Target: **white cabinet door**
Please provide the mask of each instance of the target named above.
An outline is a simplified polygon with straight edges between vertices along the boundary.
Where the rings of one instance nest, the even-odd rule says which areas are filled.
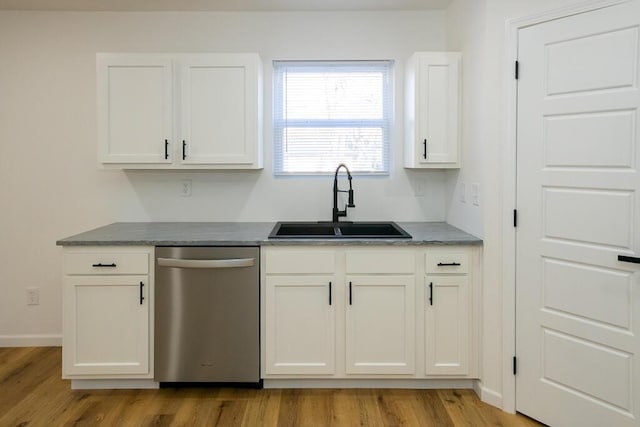
[[[259,102],[259,78],[260,60],[256,54],[220,54],[210,55],[202,54],[183,57],[180,61],[182,88],[182,137],[179,155],[183,164],[236,165],[246,167],[259,167],[258,152],[262,129],[261,125]]]
[[[63,296],[64,301],[63,370],[64,377],[86,374],[96,378],[112,375],[150,374],[149,333],[149,287],[148,276],[65,276]]]
[[[413,55],[407,63],[407,72],[405,96],[406,101],[405,146],[405,168],[460,168],[459,120],[460,54],[453,52],[420,52]]]
[[[139,54],[97,53],[97,92],[99,159],[104,167],[142,169],[262,169],[262,69],[259,54]]]
[[[266,276],[266,374],[333,374],[335,369],[335,281],[332,276]]]
[[[415,275],[396,276],[380,275],[346,276],[346,374],[414,374],[415,317],[414,315]]]
[[[138,164],[151,163],[171,163],[169,152],[173,136],[173,78],[171,58],[165,55],[131,54],[97,54],[97,79],[99,158],[102,163]]]
[[[425,362],[427,375],[469,375],[470,335],[470,324],[471,308],[469,302],[468,275],[449,275],[447,276],[427,276],[425,286]]]

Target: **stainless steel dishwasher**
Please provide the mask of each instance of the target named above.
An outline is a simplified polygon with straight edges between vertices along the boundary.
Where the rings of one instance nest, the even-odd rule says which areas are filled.
[[[253,383],[260,385],[259,359],[259,247],[156,247],[155,284],[155,369],[154,380],[159,382],[204,383]]]

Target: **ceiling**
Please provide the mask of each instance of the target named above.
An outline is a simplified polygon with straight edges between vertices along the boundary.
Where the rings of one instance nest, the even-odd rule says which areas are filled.
[[[441,10],[447,7],[451,0],[0,0],[0,10],[39,10],[72,11],[358,11],[381,10]]]

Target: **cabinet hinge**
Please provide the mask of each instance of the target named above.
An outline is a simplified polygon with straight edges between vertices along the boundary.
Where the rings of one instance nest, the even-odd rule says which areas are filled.
[[[517,227],[517,209],[514,209],[513,212],[513,226],[516,227]]]
[[[513,375],[516,375],[517,373],[517,360],[516,356],[513,356]]]
[[[516,81],[518,78],[519,80],[519,61],[516,60],[515,62],[515,66],[514,73]]]

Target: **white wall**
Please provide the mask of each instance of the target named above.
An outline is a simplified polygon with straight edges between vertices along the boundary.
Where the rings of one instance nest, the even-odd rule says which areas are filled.
[[[507,82],[513,79],[513,58],[506,58],[507,47],[506,26],[508,21],[525,17],[573,4],[585,2],[573,0],[453,0],[447,11],[447,48],[463,51],[464,85],[463,151],[465,151],[462,170],[458,173],[450,173],[447,179],[447,220],[454,225],[483,237],[483,253],[482,388],[483,399],[497,406],[513,405],[513,388],[509,386],[511,378],[511,361],[505,356],[513,354],[513,349],[503,348],[503,329],[509,331],[515,326],[503,323],[503,284],[511,285],[510,278],[502,278],[503,264],[503,221],[510,221],[512,211],[503,207],[505,181],[513,177],[505,172],[505,154],[508,143],[507,126]],[[470,180],[479,180],[481,184],[481,201],[480,212],[457,201],[457,185],[461,182],[467,182],[468,193]]]
[[[396,131],[394,135],[393,168],[390,178],[354,178],[357,208],[349,210],[349,218],[432,221],[445,220],[445,173],[437,171],[413,172],[402,169],[402,96],[404,61],[415,51],[445,49],[444,12],[217,13],[213,12],[102,13],[98,12],[0,12],[0,198],[2,202],[0,228],[0,345],[26,335],[53,336],[54,341],[61,331],[61,251],[55,240],[115,221],[255,221],[328,219],[331,207],[331,179],[274,179],[271,168],[271,60],[276,59],[396,59]],[[96,159],[95,78],[95,52],[197,52],[201,51],[259,52],[265,65],[265,168],[259,172],[160,172],[99,170]],[[26,306],[26,287],[40,287],[40,306]],[[193,194],[191,198],[178,197],[180,179],[193,179]]]
[[[447,10],[446,20],[447,50],[462,52],[462,104],[461,113],[462,165],[461,169],[448,171],[446,199],[447,222],[479,237],[483,236],[482,211],[484,204],[482,175],[483,165],[481,161],[483,147],[486,143],[485,137],[486,119],[486,104],[489,103],[485,83],[485,64],[484,57],[486,33],[486,0],[459,0],[453,2]],[[479,184],[479,202],[476,206],[472,200],[472,184]],[[465,200],[460,199],[463,191]]]

